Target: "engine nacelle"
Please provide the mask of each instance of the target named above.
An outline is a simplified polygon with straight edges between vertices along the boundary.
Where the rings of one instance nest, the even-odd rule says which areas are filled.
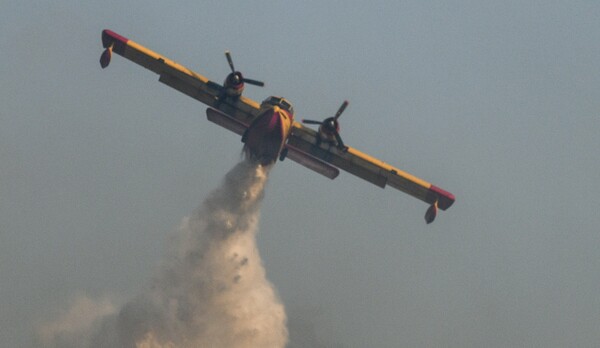
[[[236,70],[233,64],[233,60],[229,51],[226,51],[225,53],[231,72],[227,77],[224,82],[224,89],[227,96],[236,98],[241,96],[243,92],[245,83],[262,87],[264,83],[260,81],[249,79],[244,78],[241,72]]]
[[[245,85],[244,83],[244,79],[241,73],[236,71],[229,74],[224,82],[225,93],[230,97],[237,97],[241,96],[244,90]]]

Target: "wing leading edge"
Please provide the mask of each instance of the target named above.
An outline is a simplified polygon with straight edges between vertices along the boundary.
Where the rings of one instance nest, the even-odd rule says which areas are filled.
[[[435,219],[438,209],[447,210],[455,201],[454,195],[438,187],[351,147],[343,149],[326,142],[318,142],[315,131],[294,121],[292,132],[286,143],[287,157],[331,179],[337,177],[341,169],[383,188],[388,185],[430,204],[424,218],[429,223]],[[260,106],[257,102],[243,96],[235,98],[222,98],[225,92],[224,87],[189,69],[124,37],[109,30],[103,30],[102,35],[102,43],[105,50],[100,59],[101,68],[108,67],[113,52],[118,54],[159,75],[159,81],[209,106],[207,113],[208,119],[238,134],[242,134],[259,114]]]
[[[383,188],[388,185],[423,201],[430,205],[425,217],[426,221],[430,223],[436,218],[437,208],[444,210],[448,209],[455,201],[454,195],[432,184],[351,147],[342,150],[332,144],[324,143],[316,146],[316,132],[313,130],[296,123],[287,143],[321,160]]]
[[[224,93],[224,87],[193,71],[137,43],[109,30],[103,30],[102,35],[102,42],[105,49],[100,62],[103,68],[109,65],[112,51],[159,75],[159,81],[209,106],[228,114],[244,124],[249,125],[258,114],[260,106],[257,102],[243,96],[236,98],[220,98]]]
[[[310,169],[331,179],[336,178],[339,174],[339,170],[336,168],[286,143],[287,158],[288,158]],[[230,116],[212,108],[207,108],[207,116],[208,120],[221,126],[241,136],[245,132],[248,127]]]

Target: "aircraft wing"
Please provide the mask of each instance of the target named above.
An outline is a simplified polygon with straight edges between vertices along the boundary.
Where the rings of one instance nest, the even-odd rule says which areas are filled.
[[[105,29],[102,33],[102,43],[106,49],[102,56],[100,61],[103,68],[109,65],[112,52],[116,53],[154,72],[159,75],[159,81],[211,107],[216,108],[234,118],[239,122],[247,126],[255,119],[259,112],[260,105],[256,102],[243,96],[236,98],[222,98],[224,91],[224,87],[189,69],[120,35]]]
[[[431,206],[426,215],[427,223],[432,222],[437,212],[437,208],[445,210],[451,206],[455,200],[454,195],[434,185],[368,155],[352,147],[348,147],[346,151],[339,149],[336,145],[324,142],[317,146],[317,132],[295,121],[292,132],[288,140],[288,145],[334,166],[357,176],[382,188],[388,185],[423,201]]]
[[[339,170],[336,168],[286,143],[287,157],[290,159],[310,169],[331,179],[333,179],[339,175]],[[221,126],[239,135],[243,135],[248,127],[230,116],[213,108],[208,108],[206,112],[208,120]]]

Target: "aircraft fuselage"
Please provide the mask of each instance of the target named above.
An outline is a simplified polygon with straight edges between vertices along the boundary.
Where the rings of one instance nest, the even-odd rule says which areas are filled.
[[[263,165],[267,165],[275,162],[284,148],[285,143],[291,131],[293,120],[293,113],[278,106],[269,106],[259,115],[249,127],[243,137],[245,152],[249,157]]]

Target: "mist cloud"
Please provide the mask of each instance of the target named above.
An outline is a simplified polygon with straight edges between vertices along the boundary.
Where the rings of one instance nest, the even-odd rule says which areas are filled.
[[[96,301],[83,297],[75,302],[69,311],[52,322],[40,327],[37,338],[39,347],[135,348],[248,347],[284,347],[288,340],[285,310],[273,286],[267,279],[256,244],[256,236],[260,213],[259,209],[268,175],[268,169],[245,161],[235,166],[226,176],[221,186],[210,195],[193,215],[184,219],[169,241],[169,249],[159,268],[158,273],[142,293],[119,308],[106,301]]]

